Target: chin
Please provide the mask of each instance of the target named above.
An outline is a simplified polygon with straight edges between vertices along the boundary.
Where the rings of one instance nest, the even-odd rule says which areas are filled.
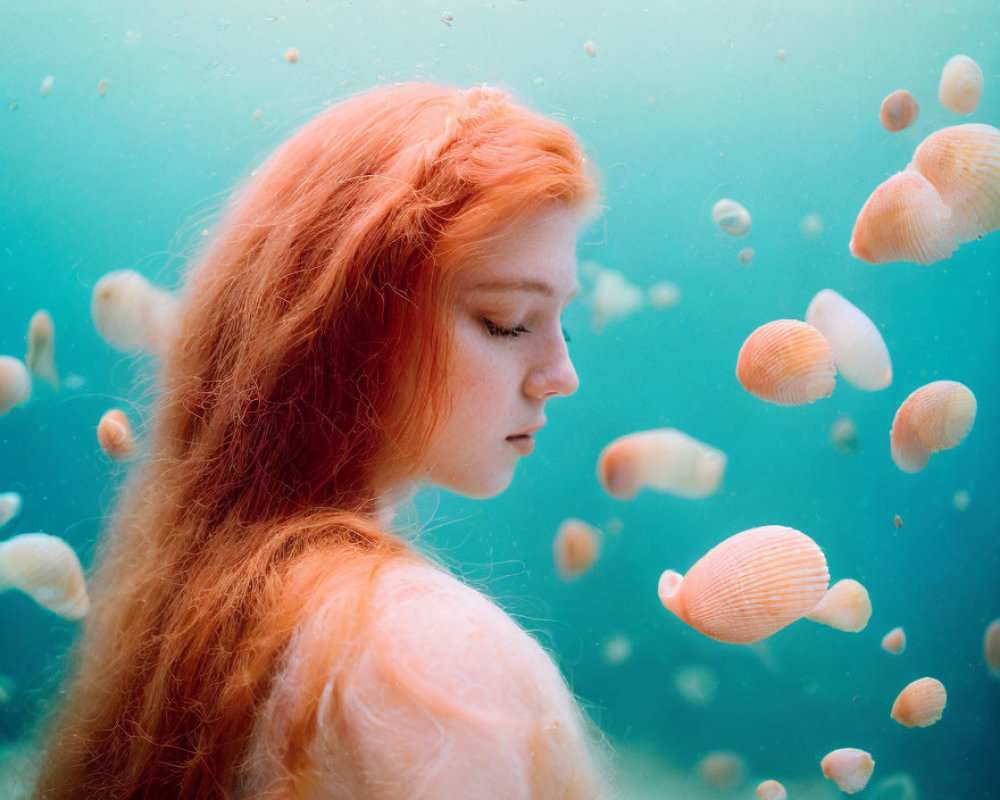
[[[442,488],[462,496],[474,499],[488,499],[497,496],[507,489],[512,481],[513,475],[513,469],[501,472],[483,473],[478,474],[472,471],[466,472],[447,484],[442,484]]]

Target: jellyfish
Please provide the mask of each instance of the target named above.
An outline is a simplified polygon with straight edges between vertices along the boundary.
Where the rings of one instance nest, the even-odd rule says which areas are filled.
[[[737,255],[737,260],[739,264],[746,266],[751,264],[755,255],[755,249],[748,247],[741,249]]]
[[[718,678],[712,669],[703,665],[690,665],[678,669],[674,676],[674,688],[683,699],[692,705],[699,706],[707,705],[713,702],[716,696],[718,685]]]
[[[130,423],[125,413],[117,409],[109,409],[101,418],[97,428],[97,436],[101,449],[111,458],[116,461],[127,461],[134,457],[135,446]]]
[[[823,289],[814,296],[807,309],[805,317],[806,321],[822,334],[832,349],[837,369],[852,386],[867,391],[878,391],[890,385],[892,378],[892,366],[886,345],[877,328],[868,316],[844,297],[832,289]]]
[[[155,355],[164,355],[175,325],[178,303],[173,295],[154,286],[140,274],[132,270],[117,270],[105,274],[94,286],[91,299],[91,315],[98,333],[105,342],[115,349],[124,352],[143,352]]]
[[[18,492],[12,491],[0,493],[0,529],[4,526],[19,514],[23,504],[22,497]]]
[[[854,794],[864,789],[870,779],[874,769],[874,761],[868,752],[854,748],[842,748],[830,752],[821,760],[821,768],[824,776],[835,782],[840,790],[849,794]]]
[[[89,611],[89,601],[81,565],[72,548],[61,538],[42,533],[28,533],[16,536],[0,544],[0,589],[15,588],[29,595],[40,605],[69,620],[78,620]]]
[[[891,457],[900,469],[906,472],[917,472],[925,467],[932,453],[956,447],[965,437],[973,425],[977,408],[975,396],[967,387],[957,381],[936,381],[919,388],[909,395],[896,412],[890,432]]]
[[[592,294],[592,328],[595,333],[600,333],[609,321],[626,318],[639,309],[643,303],[643,293],[641,289],[627,280],[622,273],[614,270],[597,267]]]
[[[32,388],[31,377],[25,364],[18,359],[10,356],[0,356],[0,417],[28,400],[31,394]]]
[[[787,792],[781,783],[773,779],[766,780],[758,785],[756,792],[758,800],[786,800],[787,796]]]
[[[712,212],[713,221],[724,231],[734,236],[743,236],[750,232],[751,224],[751,218],[749,212],[740,204],[734,200],[727,198],[719,200],[713,207]]]
[[[742,346],[738,356],[736,375],[745,389],[760,399],[782,405],[799,405],[830,396],[834,390],[836,369],[833,351],[823,335],[810,324],[796,320],[782,319],[765,324],[753,331]]]
[[[843,579],[832,586],[817,605],[805,615],[806,619],[846,632],[859,632],[865,628],[872,613],[872,608],[868,593],[862,584],[852,579]]]
[[[830,440],[838,450],[845,452],[852,452],[857,449],[859,440],[857,427],[852,418],[845,415],[837,418],[831,426],[830,433]]]
[[[647,291],[647,296],[650,306],[658,310],[668,310],[676,306],[680,299],[681,292],[678,286],[670,281],[665,280],[657,283],[650,287]]]
[[[907,90],[899,89],[886,96],[882,102],[879,115],[880,122],[886,130],[893,133],[901,131],[910,126],[917,118],[919,107],[912,95]]]
[[[54,355],[55,339],[54,324],[50,315],[44,310],[37,310],[30,319],[28,330],[28,344],[25,362],[30,373],[50,384],[53,388],[58,390],[60,384]]]
[[[926,727],[935,723],[941,719],[947,700],[947,693],[942,683],[935,678],[925,677],[909,683],[897,697],[890,712],[890,717],[906,727]]]
[[[553,554],[558,572],[564,580],[573,580],[589,570],[596,560],[600,549],[599,531],[580,519],[568,518],[559,526],[553,545]]]
[[[799,229],[801,234],[808,238],[814,238],[822,234],[824,227],[822,218],[817,214],[811,213],[804,216],[799,223]]]
[[[297,63],[299,59],[299,52],[297,48],[293,47],[289,47],[286,51],[284,57],[285,61],[289,63]]]
[[[1000,679],[1000,618],[993,620],[987,627],[984,634],[983,646],[984,660],[992,676],[996,678]]]
[[[887,633],[881,641],[881,646],[885,651],[895,655],[899,655],[905,650],[906,644],[906,637],[903,627],[896,627]]]
[[[718,789],[734,788],[742,784],[745,778],[746,770],[745,762],[738,754],[727,751],[715,751],[706,755],[698,762],[697,769],[699,775],[706,784]]]
[[[984,79],[982,70],[976,62],[968,56],[959,54],[949,59],[943,69],[939,85],[939,99],[943,107],[957,114],[968,115],[974,112],[980,101]]]

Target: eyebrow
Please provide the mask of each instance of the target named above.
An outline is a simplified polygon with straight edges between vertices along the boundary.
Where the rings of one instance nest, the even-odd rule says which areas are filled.
[[[545,282],[533,280],[498,280],[476,283],[469,288],[474,291],[492,292],[511,291],[537,292],[549,297],[553,296],[554,290],[552,286]],[[573,299],[579,291],[579,286],[574,285],[568,299]]]

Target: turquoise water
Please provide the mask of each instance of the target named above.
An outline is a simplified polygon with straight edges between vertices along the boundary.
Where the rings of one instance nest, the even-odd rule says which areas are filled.
[[[646,308],[593,334],[587,294],[565,316],[581,387],[573,397],[553,402],[547,427],[506,494],[486,502],[433,493],[416,499],[425,539],[549,645],[578,696],[622,753],[649,752],[663,773],[688,773],[707,751],[726,748],[742,755],[752,779],[732,795],[705,789],[705,797],[752,797],[757,779],[815,780],[822,755],[838,746],[868,749],[877,761],[869,796],[880,776],[909,771],[925,799],[963,800],[999,797],[1000,685],[982,663],[982,631],[1000,612],[1000,505],[997,476],[1000,232],[961,247],[951,259],[932,265],[866,264],[846,249],[857,212],[877,184],[906,165],[916,144],[937,128],[968,121],[1000,125],[1000,9],[995,2],[548,3],[516,0],[396,3],[248,2],[209,5],[185,1],[140,8],[125,4],[7,3],[3,19],[5,109],[0,109],[0,276],[0,353],[23,356],[27,319],[40,307],[55,318],[59,369],[86,382],[58,393],[37,381],[31,403],[0,419],[0,488],[24,494],[25,512],[2,535],[41,530],[69,540],[86,566],[124,471],[99,454],[93,428],[106,407],[147,396],[146,364],[112,351],[98,337],[89,318],[90,289],[108,270],[134,268],[161,285],[172,286],[235,183],[323,105],[384,82],[419,79],[465,86],[488,82],[574,127],[603,176],[607,211],[580,239],[579,258],[619,271],[641,288],[667,278],[681,287],[682,300],[669,312]],[[684,571],[715,543],[745,528],[774,523],[799,528],[823,546],[833,579],[852,577],[866,585],[875,611],[865,631],[850,635],[801,620],[766,641],[766,651],[717,643],[688,628],[658,603],[655,582],[666,567]],[[841,380],[831,398],[795,408],[768,405],[744,392],[733,374],[738,349],[751,330],[773,318],[802,318],[811,296],[827,286],[847,296],[876,322],[893,356],[894,383],[881,393],[860,392]],[[594,467],[601,448],[621,433],[672,425],[727,452],[729,460],[722,490],[698,502],[647,492],[630,502],[614,501],[598,485]],[[0,742],[23,738],[56,684],[76,628],[13,592],[0,595],[0,670],[17,688],[0,710]],[[896,408],[914,388],[937,379],[961,380],[977,394],[976,426],[959,448],[934,455],[924,471],[905,475],[890,460],[887,434]],[[568,515],[601,527],[620,519],[623,532],[604,535],[601,556],[590,572],[569,584],[552,567],[552,538]],[[936,98],[941,67],[956,52],[974,57],[985,73],[983,100],[968,120],[943,109]],[[903,729],[888,714],[901,687],[923,675],[938,677],[949,690],[944,718],[927,729]],[[921,106],[914,126],[889,135],[877,121],[880,99],[896,88],[909,88]],[[676,670],[692,664],[710,668],[719,683],[713,702],[692,706],[674,688]],[[754,218],[750,235],[733,239],[712,225],[710,206],[726,195],[744,203]],[[829,425],[843,413],[858,424],[859,451],[840,453],[829,442]],[[613,666],[602,659],[602,643],[618,633],[632,641],[632,658]],[[895,658],[878,647],[883,634],[899,624],[908,632],[907,650]],[[820,236],[803,237],[798,222],[812,212],[824,220]],[[957,489],[972,497],[964,513],[951,504]],[[735,260],[745,245],[757,250],[750,267]],[[56,79],[47,98],[38,91],[46,74]],[[282,58],[289,45],[301,52],[297,65]],[[666,797],[695,797],[689,785]]]

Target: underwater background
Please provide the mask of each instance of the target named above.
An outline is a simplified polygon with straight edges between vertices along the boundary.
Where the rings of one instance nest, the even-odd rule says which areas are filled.
[[[952,258],[927,266],[899,262],[875,265],[852,258],[847,246],[855,218],[874,186],[906,165],[916,145],[933,130],[969,121],[1000,125],[1000,7],[995,0],[920,2],[557,2],[553,0],[308,2],[8,2],[0,21],[4,58],[0,128],[0,353],[24,357],[28,319],[41,307],[56,321],[56,360],[63,376],[80,376],[57,392],[37,380],[29,403],[0,418],[0,491],[20,491],[25,508],[0,537],[41,530],[67,539],[86,566],[127,469],[101,454],[94,431],[98,418],[112,404],[126,409],[137,427],[151,400],[150,361],[115,352],[98,337],[89,313],[91,288],[107,271],[130,268],[171,289],[205,242],[229,192],[281,142],[325,106],[385,82],[423,80],[465,87],[487,82],[573,127],[602,176],[605,212],[580,238],[582,296],[563,316],[581,388],[547,407],[549,422],[506,493],[484,502],[433,492],[418,496],[409,512],[423,543],[518,618],[552,652],[575,692],[617,752],[624,798],[753,798],[758,781],[776,777],[795,799],[840,796],[818,767],[823,754],[840,746],[869,750],[877,766],[863,797],[980,800],[1000,797],[1000,683],[983,664],[983,630],[1000,612],[1000,318],[1000,232],[961,246]],[[716,643],[663,609],[655,591],[663,569],[685,571],[711,547],[734,533],[767,523],[804,531],[824,549],[832,581],[852,577],[868,588],[874,612],[864,632],[846,633],[801,620],[754,647]],[[735,378],[736,355],[749,332],[773,318],[803,318],[812,295],[826,287],[842,293],[876,322],[893,358],[894,382],[879,393],[859,391],[840,378],[830,398],[797,407],[772,406],[748,394]],[[77,629],[16,591],[0,594],[0,743],[15,753],[57,688]],[[620,434],[674,426],[728,454],[724,485],[709,499],[689,500],[644,490],[634,501],[617,502],[602,491],[594,469],[600,449]],[[914,475],[901,472],[890,459],[888,433],[896,408],[918,386],[941,378],[963,382],[976,394],[979,412],[967,439]],[[641,289],[669,279],[682,293],[673,309],[645,307],[594,332],[588,262],[618,271]],[[599,560],[576,581],[561,580],[553,564],[552,539],[566,517],[578,517],[603,530]],[[958,52],[977,60],[985,76],[982,101],[968,119],[945,110],[936,97],[942,66]],[[926,675],[940,679],[949,701],[940,723],[907,729],[888,717],[893,700],[906,683]],[[739,754],[747,779],[732,790],[710,787],[696,776],[698,759],[717,749]],[[892,135],[878,121],[883,96],[906,87],[921,105],[915,124]],[[748,236],[730,237],[712,222],[711,206],[724,196],[739,200],[753,216]],[[843,414],[856,422],[859,446],[845,453],[831,443],[830,426]],[[895,626],[904,626],[909,644],[900,657],[883,652],[879,640]],[[821,231],[799,229],[810,213],[821,218]],[[747,245],[757,253],[749,266],[736,259]],[[17,790],[0,775],[0,799]],[[953,500],[960,490],[969,493],[964,511]]]

